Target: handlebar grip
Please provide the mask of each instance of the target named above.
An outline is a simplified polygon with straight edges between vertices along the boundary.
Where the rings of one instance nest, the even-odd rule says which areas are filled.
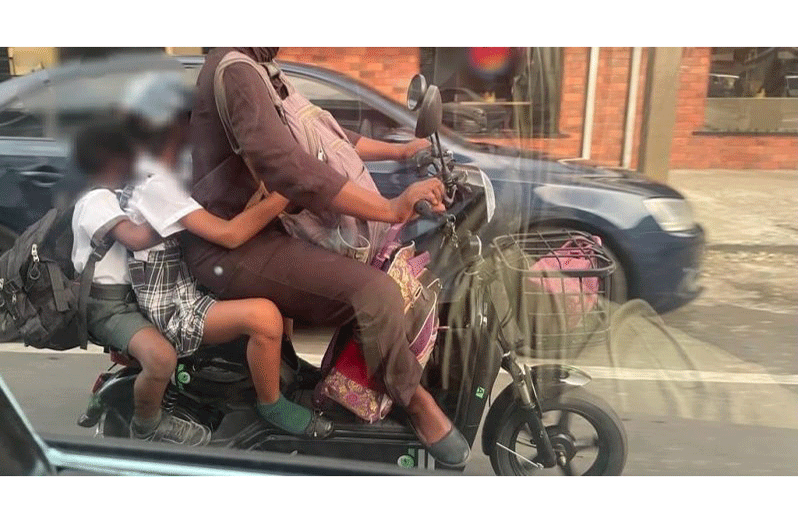
[[[414,207],[414,211],[419,215],[425,218],[433,219],[437,216],[433,211],[430,202],[426,200],[420,200],[415,203]]]

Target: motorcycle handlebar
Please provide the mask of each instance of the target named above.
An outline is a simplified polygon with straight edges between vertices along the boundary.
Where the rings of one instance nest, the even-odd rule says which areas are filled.
[[[420,216],[426,218],[435,219],[437,215],[432,209],[430,202],[426,200],[420,200],[415,203],[414,207],[414,211]]]

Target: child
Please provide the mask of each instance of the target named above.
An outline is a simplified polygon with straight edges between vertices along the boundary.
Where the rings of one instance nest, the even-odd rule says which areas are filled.
[[[257,411],[266,421],[290,433],[312,437],[326,437],[332,430],[331,422],[284,398],[279,392],[279,376],[283,321],[281,314],[271,301],[264,299],[217,301],[200,291],[182,258],[179,244],[172,236],[184,229],[210,242],[233,249],[248,241],[283,210],[287,203],[285,197],[273,193],[229,221],[221,219],[202,208],[179,182],[177,171],[183,151],[187,144],[188,118],[191,100],[190,92],[177,76],[145,76],[131,87],[123,107],[128,114],[128,128],[141,148],[136,168],[139,181],[125,207],[136,223],[145,221],[167,240],[157,246],[137,250],[129,260],[132,281],[140,307],[174,345],[180,355],[188,354],[203,344],[216,344],[233,340],[243,335],[248,335],[247,358],[258,398]]]
[[[72,223],[74,239],[72,258],[76,271],[82,271],[90,256],[93,244],[100,242],[109,234],[116,241],[102,260],[97,262],[87,307],[87,324],[90,335],[98,343],[113,347],[135,358],[143,368],[134,383],[134,414],[131,426],[131,436],[141,439],[172,442],[194,446],[207,444],[211,435],[210,429],[196,423],[162,413],[161,406],[164,392],[176,365],[175,350],[153,324],[144,317],[136,303],[127,266],[127,249],[140,250],[163,241],[149,225],[135,225],[123,212],[113,191],[120,189],[129,181],[134,153],[128,138],[118,124],[107,122],[93,125],[80,132],[76,140],[74,153],[77,166],[87,175],[93,187],[76,202]]]

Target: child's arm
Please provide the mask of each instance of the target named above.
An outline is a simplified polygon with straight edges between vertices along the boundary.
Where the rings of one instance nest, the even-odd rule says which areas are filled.
[[[198,236],[210,242],[229,249],[234,249],[242,245],[254,236],[283,211],[289,200],[272,191],[266,198],[229,220],[222,219],[203,209],[199,209],[190,213],[181,219],[180,223],[188,230]]]
[[[124,219],[112,228],[110,232],[115,239],[132,251],[138,251],[150,248],[163,242],[163,238],[147,223],[137,225],[129,219]]]

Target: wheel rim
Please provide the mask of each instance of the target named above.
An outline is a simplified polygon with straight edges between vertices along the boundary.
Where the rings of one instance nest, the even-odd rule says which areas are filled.
[[[577,411],[566,409],[544,411],[543,421],[553,448],[560,462],[552,468],[539,468],[536,448],[532,438],[532,434],[526,422],[520,420],[513,432],[509,446],[506,450],[510,464],[515,474],[520,475],[590,475],[600,473],[607,461],[608,448],[601,441],[597,427],[592,421]]]

